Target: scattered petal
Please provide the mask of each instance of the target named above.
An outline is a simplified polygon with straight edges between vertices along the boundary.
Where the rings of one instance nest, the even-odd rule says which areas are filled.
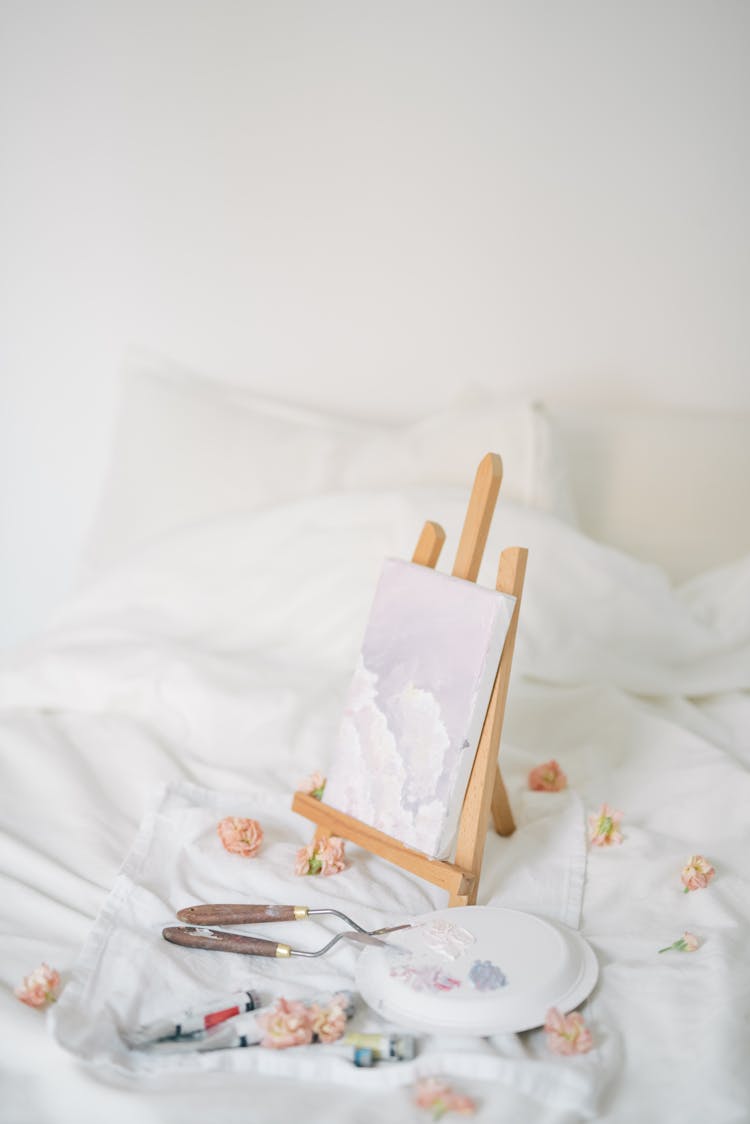
[[[46,963],[43,963],[29,975],[24,978],[21,985],[15,989],[15,995],[22,1002],[34,1008],[43,1008],[56,1001],[60,986],[60,977],[57,971],[49,967]]]
[[[529,774],[528,781],[529,788],[533,791],[555,792],[564,790],[568,784],[566,775],[560,767],[557,761],[553,759],[532,769]]]
[[[683,869],[681,875],[681,880],[685,888],[684,892],[691,891],[707,887],[709,883],[715,874],[715,869],[704,856],[694,854]]]
[[[218,834],[224,847],[228,852],[245,857],[253,857],[259,852],[263,839],[263,831],[259,823],[252,819],[237,817],[226,817],[220,821],[217,827]]]
[[[300,781],[298,788],[300,792],[310,795],[321,801],[325,787],[327,778],[321,772],[317,771]]]
[[[465,1095],[457,1093],[443,1080],[436,1078],[423,1078],[416,1083],[414,1100],[418,1107],[431,1110],[434,1119],[439,1119],[448,1112],[455,1112],[466,1115],[476,1112],[476,1104],[473,1099]]]
[[[592,1049],[593,1043],[591,1034],[584,1022],[582,1015],[576,1011],[566,1016],[556,1008],[551,1008],[547,1014],[544,1029],[546,1033],[548,1048],[554,1053],[567,1056],[577,1054],[586,1053]]]
[[[597,813],[590,814],[588,818],[589,830],[589,840],[592,845],[604,847],[622,843],[623,836],[619,830],[619,825],[623,817],[623,812],[613,810],[606,802]]]

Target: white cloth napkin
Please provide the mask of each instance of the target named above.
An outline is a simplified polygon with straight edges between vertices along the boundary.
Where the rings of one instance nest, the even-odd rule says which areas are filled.
[[[547,1052],[539,1032],[489,1039],[430,1037],[422,1039],[416,1060],[360,1070],[330,1047],[318,1045],[279,1050],[258,1047],[181,1055],[160,1055],[128,1048],[122,1036],[127,1029],[218,995],[252,987],[269,1003],[276,997],[306,998],[354,986],[355,949],[342,941],[330,955],[318,960],[270,960],[179,948],[162,940],[161,929],[175,922],[175,911],[189,904],[238,901],[336,907],[370,929],[445,906],[445,893],[349,844],[350,868],[332,877],[296,877],[293,870],[296,848],[311,839],[312,825],[289,811],[290,795],[258,786],[240,794],[216,793],[182,782],[163,790],[143,823],[52,1016],[53,1033],[63,1047],[94,1068],[98,1076],[118,1083],[160,1085],[218,1071],[227,1075],[257,1073],[350,1085],[370,1092],[411,1082],[420,1076],[443,1075],[502,1082],[549,1105],[591,1116],[614,1059],[612,1044],[606,1040],[587,1056],[559,1059]],[[582,805],[574,792],[556,794],[524,793],[516,810],[519,828],[509,839],[488,835],[479,902],[523,909],[578,927],[585,875],[586,851]],[[260,821],[266,834],[260,855],[249,860],[224,851],[215,828],[224,815],[250,816]],[[256,927],[259,934],[311,950],[320,946],[342,925],[334,918]],[[350,1024],[356,1029],[376,1030],[386,1025],[365,1007]]]

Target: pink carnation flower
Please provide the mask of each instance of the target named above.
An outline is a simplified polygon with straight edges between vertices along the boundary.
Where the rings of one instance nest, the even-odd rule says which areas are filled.
[[[322,1043],[331,1043],[342,1037],[346,1026],[347,1020],[346,1012],[343,1005],[334,998],[327,1007],[321,1007],[316,1004],[311,1005],[309,1012],[314,1036]]]
[[[468,1096],[456,1093],[445,1081],[437,1078],[422,1078],[415,1084],[415,1102],[418,1107],[431,1110],[435,1119],[439,1119],[447,1112],[455,1112],[466,1115],[476,1112],[476,1102]]]
[[[529,774],[528,781],[529,788],[533,791],[539,791],[554,792],[561,791],[567,787],[567,777],[557,762],[553,759],[532,769]]]
[[[613,810],[607,803],[601,805],[599,812],[590,814],[588,818],[590,843],[595,846],[609,846],[622,843],[623,835],[618,829],[623,816],[622,812]]]
[[[236,817],[226,817],[220,821],[217,827],[217,831],[224,847],[228,852],[246,857],[253,857],[259,852],[263,839],[263,831],[259,823],[252,819]]]
[[[297,875],[309,875],[321,874],[329,876],[343,871],[347,865],[344,852],[345,841],[338,837],[332,836],[318,842],[314,842],[301,848],[296,852],[295,871]]]
[[[345,841],[341,838],[332,836],[318,844],[318,854],[321,864],[321,874],[326,875],[331,875],[341,872],[346,868],[345,851]]]
[[[326,783],[326,777],[318,771],[305,778],[299,784],[299,790],[303,793],[311,795],[315,798],[320,800],[322,798]]]
[[[707,886],[715,874],[715,869],[704,856],[694,854],[683,869],[681,875],[681,880],[685,888],[684,892],[696,890]]]
[[[257,1015],[257,1023],[264,1032],[264,1036],[261,1041],[261,1046],[279,1049],[308,1044],[312,1041],[313,1031],[310,1012],[303,1002],[289,1001],[282,997],[270,1010]]]
[[[316,846],[314,842],[298,849],[296,853],[295,866],[295,874],[301,876],[319,872],[320,867],[319,864],[316,871],[310,870],[314,861],[316,852]]]
[[[586,1053],[592,1049],[592,1037],[580,1013],[574,1012],[566,1016],[556,1008],[551,1008],[547,1014],[544,1029],[547,1035],[547,1046],[553,1052],[560,1055],[570,1055]]]
[[[682,938],[677,940],[670,945],[657,951],[660,953],[673,950],[691,952],[697,950],[700,945],[700,939],[692,933],[685,931]]]
[[[34,972],[24,978],[21,985],[15,989],[15,994],[20,1001],[32,1007],[43,1008],[56,1000],[60,984],[60,977],[57,971],[49,967],[46,963],[42,963]]]

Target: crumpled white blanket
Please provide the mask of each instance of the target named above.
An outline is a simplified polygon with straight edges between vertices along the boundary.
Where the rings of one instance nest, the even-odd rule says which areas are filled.
[[[284,878],[293,846],[310,838],[310,826],[285,810],[288,793],[301,775],[325,766],[383,556],[409,557],[424,518],[441,520],[450,536],[441,568],[449,568],[466,502],[465,491],[422,490],[325,497],[194,528],[145,550],[72,601],[45,635],[0,668],[0,982],[0,1117],[12,1124],[200,1124],[208,1118],[284,1120],[303,1112],[309,1121],[401,1124],[418,1118],[405,1089],[372,1088],[365,1097],[347,1085],[296,1081],[263,1073],[232,1075],[222,1069],[181,1073],[179,1088],[122,1075],[122,1087],[100,1081],[44,1033],[44,1016],[18,1003],[11,989],[43,959],[60,969],[66,986],[156,788],[182,781],[231,794],[267,793],[287,826],[268,848],[284,847]],[[596,1118],[611,1124],[649,1118],[691,1124],[745,1120],[750,1099],[750,1031],[742,999],[750,990],[748,958],[750,807],[750,558],[673,590],[662,572],[594,543],[553,518],[514,506],[501,498],[481,577],[491,585],[500,546],[528,545],[530,557],[500,758],[512,805],[523,827],[513,840],[488,839],[479,904],[512,891],[516,903],[541,912],[526,854],[534,814],[551,815],[559,798],[527,793],[528,768],[556,756],[588,812],[605,800],[624,812],[622,846],[588,852],[581,930],[600,959],[600,981],[584,1009],[596,1044],[591,1056],[557,1062],[543,1054],[551,1080],[545,1100],[504,1079],[456,1082],[482,1101],[478,1120],[566,1124],[590,1112],[589,1086],[577,1087],[575,1073],[599,1064],[608,1078],[598,1095]],[[718,872],[708,889],[683,895],[678,873],[693,853],[705,853]],[[656,953],[688,929],[703,941],[695,954]],[[326,896],[359,879],[358,864],[324,883]],[[386,898],[391,868],[367,857],[367,868]],[[123,989],[111,1011],[121,1018],[133,963],[113,985]],[[510,1066],[535,1062],[531,1034]],[[60,1015],[77,996],[78,968],[60,1003]],[[344,913],[373,905],[361,886]],[[179,903],[158,901],[159,922]],[[444,1067],[459,1065],[460,1053],[451,1046]],[[216,892],[186,883],[199,898]],[[306,893],[324,892],[309,880]],[[329,968],[347,963],[341,952]]]
[[[351,845],[348,870],[333,877],[299,878],[293,872],[295,848],[310,837],[311,825],[289,811],[289,796],[258,785],[230,794],[215,793],[184,782],[170,786],[146,819],[94,926],[54,1014],[54,1034],[62,1045],[95,1068],[99,1077],[165,1085],[190,1073],[266,1074],[348,1085],[362,1092],[413,1083],[417,1076],[440,1075],[497,1081],[519,1088],[528,1096],[591,1116],[614,1053],[604,1049],[564,1064],[536,1042],[543,1032],[492,1039],[459,1039],[436,1036],[422,1038],[416,1060],[362,1071],[323,1045],[277,1051],[259,1047],[180,1055],[129,1049],[123,1039],[129,1029],[212,996],[252,987],[269,1003],[274,997],[309,998],[354,986],[355,948],[344,944],[321,960],[274,961],[178,947],[163,941],[161,931],[184,905],[218,900],[284,903],[339,908],[367,927],[392,924],[442,906],[441,891]],[[574,792],[545,796],[527,792],[518,806],[519,827],[510,840],[489,839],[484,901],[533,911],[577,927],[582,899],[586,858],[582,804]],[[215,828],[219,819],[228,814],[253,816],[266,832],[261,853],[252,860],[224,852]],[[341,922],[321,920],[256,927],[252,931],[305,948],[317,948],[342,927]],[[387,1024],[361,1004],[352,1028],[383,1029]]]

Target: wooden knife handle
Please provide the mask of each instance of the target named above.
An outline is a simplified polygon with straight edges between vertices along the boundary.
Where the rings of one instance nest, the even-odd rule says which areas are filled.
[[[213,904],[215,905],[196,905],[182,909],[175,914],[180,921],[196,925],[208,925],[212,924],[225,925],[300,920],[307,916],[307,907],[282,905]]]
[[[287,958],[292,954],[288,945],[259,938],[224,932],[207,928],[187,926],[183,927],[176,926],[163,929],[163,937],[169,942],[189,947],[207,949],[268,957]]]

